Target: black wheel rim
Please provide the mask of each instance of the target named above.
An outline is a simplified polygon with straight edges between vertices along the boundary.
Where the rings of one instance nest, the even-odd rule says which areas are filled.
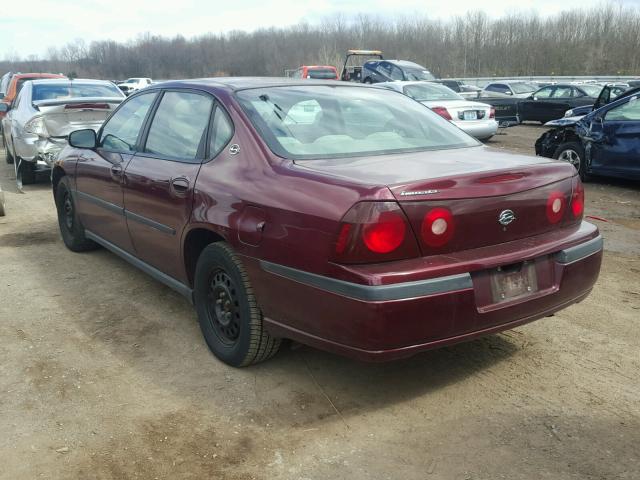
[[[66,227],[70,232],[73,228],[74,216],[73,205],[70,194],[67,191],[64,196],[63,207],[63,212],[64,222]]]
[[[209,322],[219,339],[226,345],[232,345],[236,343],[239,337],[240,329],[240,303],[237,289],[233,280],[225,271],[219,269],[212,272],[210,276],[207,306],[207,314]]]

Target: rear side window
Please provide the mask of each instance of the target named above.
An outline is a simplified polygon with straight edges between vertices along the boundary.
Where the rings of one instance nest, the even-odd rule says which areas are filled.
[[[233,135],[233,126],[225,111],[218,107],[215,112],[212,128],[212,133],[211,135],[209,152],[211,158],[217,156],[224,147],[230,140]]]
[[[148,112],[156,96],[156,92],[140,95],[132,98],[124,103],[106,123],[101,133],[100,146],[107,150],[119,152],[131,152],[135,151],[135,146],[141,127]]]
[[[164,94],[150,127],[144,151],[154,155],[188,161],[196,160],[209,122],[213,101],[211,97],[204,95],[188,92],[181,92],[169,91]]]

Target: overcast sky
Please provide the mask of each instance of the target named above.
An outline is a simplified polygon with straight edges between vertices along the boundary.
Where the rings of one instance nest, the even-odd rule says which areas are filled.
[[[481,9],[493,17],[516,11],[536,11],[542,15],[550,15],[569,8],[597,6],[602,0],[402,0],[393,2],[378,0],[315,0],[309,3],[299,0],[129,0],[125,1],[79,0],[21,0],[5,4],[0,14],[0,58],[12,53],[23,57],[32,54],[42,56],[49,46],[60,46],[77,38],[83,38],[88,44],[93,40],[110,39],[125,41],[135,38],[138,34],[146,32],[168,36],[179,34],[189,37],[209,32],[217,33],[237,29],[250,31],[262,27],[291,25],[303,20],[316,24],[324,17],[340,13],[350,15],[365,13],[386,17],[390,16],[419,14],[442,18],[463,14],[470,10]],[[618,0],[619,4],[640,5],[640,0]]]

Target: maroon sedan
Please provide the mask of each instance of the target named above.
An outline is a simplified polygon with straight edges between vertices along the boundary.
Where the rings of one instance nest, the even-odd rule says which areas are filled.
[[[569,163],[500,152],[487,148],[427,108],[400,93],[359,85],[328,81],[233,78],[171,82],[149,87],[122,103],[96,135],[91,129],[73,132],[53,171],[53,187],[63,241],[74,252],[103,245],[194,302],[204,336],[214,354],[229,365],[244,366],[273,356],[283,337],[361,359],[384,361],[506,329],[543,317],[586,298],[598,277],[604,245],[596,227],[583,221],[584,191],[574,168]]]

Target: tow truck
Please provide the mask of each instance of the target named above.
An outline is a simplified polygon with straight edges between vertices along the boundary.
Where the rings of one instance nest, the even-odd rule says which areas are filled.
[[[346,51],[347,53],[340,78],[344,81],[356,82],[358,83],[362,82],[362,66],[366,61],[374,59],[383,59],[382,51],[378,50],[367,50],[354,49]],[[359,57],[365,57],[361,61]]]

